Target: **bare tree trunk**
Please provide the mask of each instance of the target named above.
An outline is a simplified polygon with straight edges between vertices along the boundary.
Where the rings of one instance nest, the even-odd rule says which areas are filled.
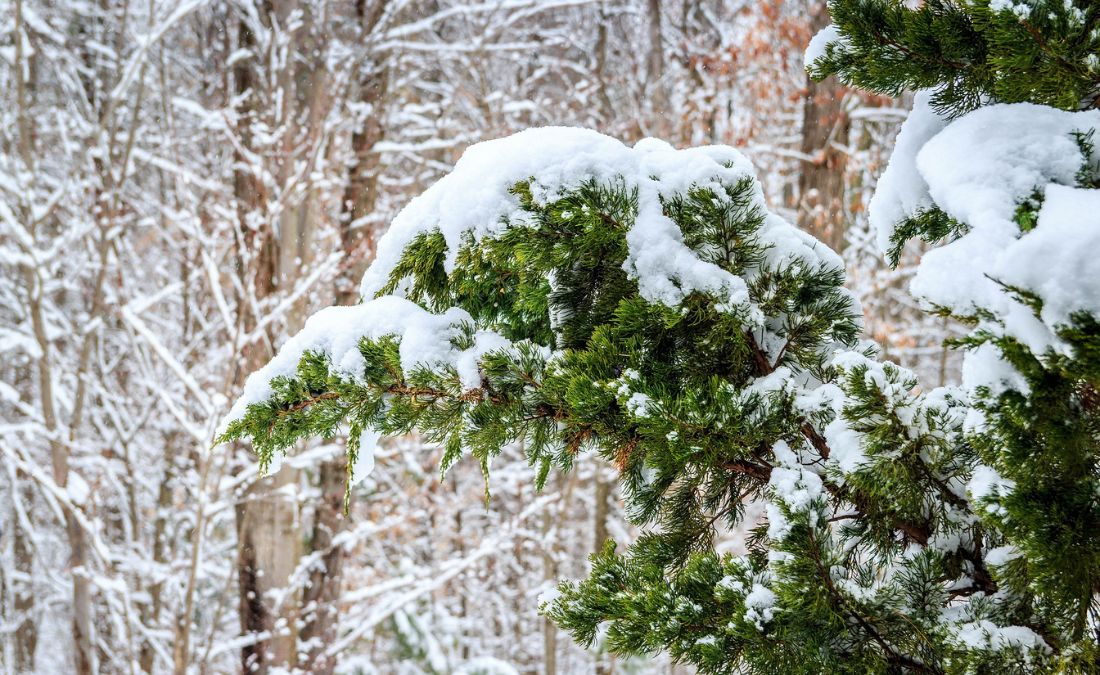
[[[68,508],[65,513],[66,532],[70,546],[69,566],[73,590],[72,627],[75,650],[75,674],[84,675],[96,671],[92,635],[93,620],[92,593],[87,571],[88,555],[85,533],[76,514]],[[41,353],[38,363],[40,401],[44,424],[51,436],[50,444],[53,479],[58,487],[64,488],[69,484],[70,458],[68,446],[57,439],[59,423],[54,403],[51,366],[51,345],[46,332],[41,293],[42,285],[36,271],[27,270],[27,283],[31,293],[30,312],[33,331]],[[103,266],[98,277],[97,290],[102,287]],[[93,316],[97,313],[93,307]]]
[[[316,509],[310,545],[312,552],[321,556],[321,564],[315,564],[310,574],[310,582],[303,594],[302,604],[304,623],[301,634],[302,641],[310,646],[302,666],[310,673],[329,675],[334,671],[336,660],[325,653],[337,636],[339,610],[337,602],[340,593],[345,554],[345,548],[335,543],[336,535],[345,528],[346,520],[343,516],[343,489],[345,470],[343,462],[329,460],[322,463],[319,468],[321,500]]]
[[[609,87],[607,75],[609,32],[611,18],[607,8],[607,2],[600,2],[599,15],[597,22],[597,37],[594,52],[596,81],[597,79],[600,112],[604,126],[610,125],[614,117],[614,106],[608,93]],[[601,130],[607,132],[607,128]]]
[[[174,434],[170,434],[165,443],[167,467],[159,485],[158,491],[156,517],[153,533],[153,560],[160,565],[167,561],[165,536],[167,525],[167,514],[171,506],[171,483],[174,478],[173,458]],[[151,585],[149,590],[150,602],[141,606],[141,623],[146,626],[155,626],[159,621],[163,605],[164,579],[159,579]],[[148,640],[143,640],[140,652],[140,665],[143,672],[149,673],[153,672],[155,653],[153,647]]]
[[[76,649],[76,672],[80,675],[90,674],[97,671],[92,635],[93,615],[91,588],[85,566],[88,558],[85,534],[74,514],[70,513],[65,517],[71,549],[70,562],[73,578],[73,631]]]
[[[252,482],[237,507],[239,614],[242,636],[260,636],[246,643],[242,650],[242,668],[244,673],[266,673],[271,665],[289,663],[293,656],[292,638],[275,636],[276,618],[268,604],[270,591],[285,583],[294,566],[285,564],[289,558],[297,559],[297,533],[286,529],[286,522],[295,523],[296,508],[277,489],[292,484],[293,471],[281,471],[277,475]],[[270,296],[275,290],[279,276],[280,255],[271,222],[256,229],[241,227],[247,240],[242,246],[255,252],[255,264],[243,273],[252,275],[251,282],[257,300]],[[264,205],[264,190],[256,175],[245,166],[249,159],[239,151],[235,155],[234,190],[241,224],[246,223],[248,215],[261,211]],[[254,77],[249,63],[234,65],[235,91],[239,97],[251,91],[241,110],[241,122],[238,132],[242,146],[250,149],[252,142],[250,124],[259,107],[257,103],[259,81]],[[245,366],[237,377],[242,381],[244,374],[257,368],[272,355],[264,344],[254,343],[246,347]],[[256,40],[245,18],[238,23],[238,48],[256,49]],[[251,313],[248,302],[241,301],[243,333],[248,334],[261,319]],[[277,555],[276,548],[284,550]]]
[[[605,468],[602,463],[597,463],[594,470],[595,503],[594,508],[595,512],[593,529],[594,533],[593,542],[593,552],[600,552],[608,539],[607,522],[611,489],[611,482],[605,474]],[[613,671],[607,653],[597,654],[596,674],[601,675],[608,675]]]
[[[64,489],[69,483],[70,448],[60,440],[61,424],[55,405],[51,359],[52,346],[46,329],[43,302],[43,285],[39,269],[28,266],[23,274],[29,296],[29,312],[34,336],[40,351],[37,361],[39,397],[43,423],[49,433],[52,476],[57,486]],[[70,549],[69,566],[72,579],[72,629],[75,651],[74,672],[80,675],[90,674],[96,670],[92,635],[93,619],[92,592],[86,568],[88,561],[85,534],[75,513],[67,509],[64,517]],[[23,77],[27,55],[23,53],[22,2],[16,2],[16,32],[20,35],[15,39],[18,117],[21,157],[28,170],[33,170],[34,158],[31,150],[33,134],[32,123],[27,110],[27,85]],[[68,434],[71,439],[80,423],[80,408],[83,398],[86,355],[90,350],[93,331],[85,335],[73,415]],[[106,268],[106,248],[101,229],[99,269],[92,295],[92,306],[89,319],[94,322],[99,310],[99,300]]]
[[[337,637],[339,610],[337,603],[341,589],[342,575],[346,553],[344,547],[334,544],[336,536],[347,527],[343,499],[346,477],[346,460],[341,458],[323,461],[319,468],[318,479],[321,501],[316,508],[310,544],[310,552],[320,556],[322,562],[311,570],[309,584],[303,594],[302,602],[304,623],[300,637],[310,647],[302,666],[312,673],[331,675],[337,660],[327,655],[327,648]],[[358,302],[358,281],[373,253],[373,229],[362,222],[376,209],[379,156],[373,149],[383,136],[381,105],[388,91],[388,72],[384,66],[372,63],[368,73],[358,85],[360,101],[369,105],[371,112],[361,128],[356,130],[351,141],[353,160],[343,197],[340,230],[341,246],[344,256],[334,290],[336,304],[347,305]],[[377,0],[371,3],[357,2],[355,8],[363,39],[367,39],[380,17],[387,0]]]
[[[846,211],[844,203],[847,154],[837,146],[847,146],[849,133],[849,121],[844,108],[845,88],[832,76],[821,82],[815,82],[807,76],[807,91],[804,101],[801,152],[809,158],[802,164],[799,176],[799,196],[798,223],[800,227],[814,235],[838,252],[843,248]],[[815,32],[829,24],[829,17],[826,2],[811,0],[809,10],[811,29]]]
[[[351,143],[354,159],[343,197],[344,210],[340,227],[341,246],[344,256],[341,271],[336,283],[336,304],[353,304],[359,300],[358,282],[374,252],[373,248],[375,231],[363,221],[374,212],[377,203],[380,154],[374,151],[376,144],[382,140],[384,135],[382,108],[389,92],[389,73],[386,65],[374,63],[358,86],[360,102],[369,105],[370,113],[361,127],[354,132]],[[355,4],[364,39],[368,38],[380,18],[388,0],[376,0],[367,6],[362,1]]]
[[[675,121],[668,117],[670,112],[667,88],[663,80],[665,71],[662,31],[661,0],[647,0],[647,11],[649,46],[646,74],[650,109],[654,116],[656,125],[649,133],[661,137],[667,137]]]
[[[32,170],[34,157],[33,148],[33,131],[29,116],[27,96],[29,84],[24,77],[28,56],[24,51],[24,24],[22,14],[22,0],[16,0],[14,4],[14,34],[15,66],[18,136],[18,152],[28,171]],[[11,580],[11,592],[14,596],[13,608],[18,618],[18,623],[15,632],[15,672],[34,672],[38,634],[34,617],[35,597],[28,584]],[[33,580],[33,559],[26,537],[29,533],[23,532],[23,523],[12,517],[13,539],[13,554],[17,569],[25,573]],[[13,499],[20,499],[17,495],[25,475],[20,471],[16,471],[16,483],[12,484]]]
[[[277,610],[269,605],[271,592],[285,587],[299,560],[299,537],[296,502],[293,497],[293,488],[297,482],[297,472],[285,468],[273,476],[255,481],[250,488],[244,502],[238,509],[239,564],[242,617],[242,625],[250,634],[261,633],[266,635],[246,650],[247,672],[265,672],[272,666],[293,666],[296,659],[296,637],[294,633],[293,600],[288,598]]]
[[[557,669],[557,651],[556,647],[557,635],[557,629],[554,623],[547,617],[542,617],[543,631],[543,675],[556,675]],[[544,542],[543,556],[544,560],[544,579],[552,584],[558,577],[554,555],[554,547],[552,543]],[[543,534],[548,533],[552,526],[553,521],[550,508],[543,514]]]

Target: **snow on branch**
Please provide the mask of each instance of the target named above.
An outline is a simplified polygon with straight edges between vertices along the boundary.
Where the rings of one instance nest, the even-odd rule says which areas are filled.
[[[745,280],[704,259],[685,245],[679,228],[663,213],[662,200],[695,188],[712,189],[715,195],[724,195],[723,187],[754,176],[751,164],[740,152],[722,145],[676,150],[662,141],[647,138],[631,148],[617,140],[590,130],[561,127],[528,129],[508,137],[476,144],[467,150],[451,172],[402,209],[380,241],[376,260],[364,275],[360,294],[369,299],[386,285],[404,250],[420,234],[439,231],[448,243],[447,272],[452,271],[464,239],[498,235],[511,224],[523,223],[526,218],[513,186],[530,178],[532,195],[543,204],[588,181],[622,183],[637,191],[637,215],[627,235],[629,255],[623,267],[638,283],[642,298],[674,306],[694,290],[721,294],[732,307],[747,304]],[[786,256],[841,267],[841,263],[831,250],[777,219],[765,234],[774,248],[773,256]],[[753,200],[763,209],[762,190],[754,184]]]
[[[914,293],[930,305],[948,308],[965,316],[990,311],[1004,325],[1003,332],[1027,345],[1033,352],[1064,351],[1056,335],[1080,311],[1100,317],[1100,264],[1094,253],[1100,246],[1097,194],[1091,187],[1097,172],[1091,139],[1100,125],[1100,111],[1071,112],[1027,103],[984,106],[949,123],[931,109],[928,93],[922,93],[898,137],[897,147],[871,204],[871,216],[883,248],[899,246],[914,232],[912,225],[935,214],[940,226],[927,231],[927,238],[947,240],[924,255],[911,287]]]
[[[454,307],[441,314],[433,314],[411,301],[391,296],[385,296],[359,305],[329,307],[318,312],[309,319],[303,329],[286,343],[269,363],[248,378],[242,394],[227,416],[226,424],[243,416],[248,406],[265,401],[272,396],[271,382],[276,378],[293,376],[302,357],[309,352],[323,355],[332,365],[334,372],[353,379],[358,378],[363,370],[364,358],[357,345],[362,338],[376,339],[387,336],[399,337],[402,368],[410,370],[417,366],[449,366],[455,368],[464,387],[470,389],[477,387],[480,381],[477,366],[478,359],[488,351],[509,346],[509,341],[490,331],[475,332],[473,347],[457,349],[453,343],[462,333],[462,326],[473,324],[467,311]]]

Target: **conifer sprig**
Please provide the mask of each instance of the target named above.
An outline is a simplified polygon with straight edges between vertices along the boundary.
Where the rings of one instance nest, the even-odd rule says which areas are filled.
[[[1096,107],[1100,93],[1100,30],[1100,7],[1088,0],[928,0],[914,5],[894,0],[829,0],[830,15],[845,39],[833,42],[809,70],[818,78],[835,74],[846,84],[894,97],[907,90],[933,89],[933,106],[950,116],[957,116],[990,102],[1033,102],[1073,111]]]

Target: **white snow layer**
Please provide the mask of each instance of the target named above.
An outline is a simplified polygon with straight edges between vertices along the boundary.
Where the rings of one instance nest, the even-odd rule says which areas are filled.
[[[750,310],[745,280],[701,258],[685,244],[679,227],[663,213],[660,198],[686,192],[690,187],[712,188],[721,199],[725,194],[722,187],[754,175],[751,164],[738,150],[724,146],[709,146],[678,150],[661,140],[645,139],[631,147],[592,130],[562,127],[533,128],[503,138],[482,142],[468,148],[450,172],[403,208],[379,242],[376,259],[363,278],[360,294],[368,299],[383,289],[406,247],[420,234],[439,231],[448,245],[447,272],[453,271],[459,249],[468,240],[498,235],[510,226],[527,222],[518,197],[508,192],[516,183],[531,179],[532,194],[539,203],[549,203],[566,191],[591,179],[600,182],[622,181],[638,188],[638,215],[626,234],[629,254],[623,269],[639,283],[639,293],[647,300],[674,306],[693,290],[712,293],[731,308],[742,307]],[[825,246],[772,215],[759,233],[761,240],[772,245],[768,263],[798,259],[812,265],[840,266],[840,259]],[[754,197],[763,209],[763,192],[757,183]]]
[[[964,623],[959,626],[955,635],[955,641],[969,648],[996,651],[1011,649],[1026,651],[1036,649],[1046,653],[1051,649],[1042,638],[1029,628],[1021,626],[998,626],[986,619]]]
[[[1006,252],[1002,264],[1003,280],[1011,284],[1032,290],[1043,299],[1042,319],[1047,326],[1065,322],[1074,311],[1085,311],[1100,316],[1100,263],[1097,255],[1100,250],[1100,190],[1071,187],[1051,183],[1045,187],[1045,197],[1039,213],[1037,228],[1025,235]]]
[[[826,54],[826,49],[829,43],[839,42],[842,38],[838,29],[834,24],[830,24],[819,31],[813,36],[804,53],[804,67],[809,70],[813,63]]]
[[[809,467],[801,463],[796,452],[784,441],[777,441],[773,447],[775,463],[768,482],[772,492],[771,499],[764,505],[768,521],[768,536],[774,541],[780,541],[790,533],[791,524],[781,508],[780,503],[784,504],[790,512],[812,512],[815,503],[823,493],[823,483],[820,477]]]
[[[1011,494],[1015,487],[1015,482],[1000,475],[994,468],[984,465],[979,465],[975,469],[967,485],[967,491],[974,500],[981,501],[989,499],[995,499],[999,496]]]
[[[970,315],[979,307],[992,312],[1007,335],[1018,339],[1038,355],[1049,349],[1064,351],[1054,332],[1079,311],[1100,315],[1100,220],[1100,190],[1076,188],[1077,175],[1087,161],[1074,135],[1100,129],[1100,111],[1069,112],[1028,103],[984,106],[947,124],[928,107],[928,95],[922,92],[898,139],[897,147],[870,206],[870,218],[884,247],[898,221],[934,204],[968,228],[960,237],[926,252],[910,287],[914,294],[926,302]],[[966,386],[1020,387],[1020,381],[1002,368],[987,373],[995,364],[988,354],[977,354],[967,369]],[[1012,220],[1020,205],[1041,198],[1037,227],[1025,232]],[[1028,291],[1043,300],[1040,318],[1011,296],[1002,283]]]
[[[473,346],[463,350],[456,349],[451,340],[461,335],[461,324],[473,324],[472,318],[464,309],[452,308],[441,314],[433,314],[407,299],[385,296],[359,305],[326,307],[309,318],[302,330],[287,342],[270,362],[247,379],[243,392],[227,416],[226,424],[242,417],[249,405],[266,401],[273,393],[271,383],[277,376],[295,376],[299,361],[306,352],[320,353],[327,357],[336,373],[349,378],[360,378],[365,364],[357,345],[361,338],[379,339],[385,336],[393,336],[400,340],[399,350],[402,368],[407,371],[417,365],[454,367],[466,390],[480,386],[479,360],[487,352],[507,347],[512,343],[491,331],[476,331]]]
[[[898,134],[887,168],[879,179],[874,193],[868,205],[868,219],[876,233],[878,246],[883,253],[890,248],[890,241],[897,223],[921,210],[932,206],[927,184],[917,169],[916,162],[917,155],[923,146],[946,126],[946,121],[933,110],[930,104],[931,91],[921,91],[916,94],[913,108]]]
[[[773,591],[762,584],[754,583],[751,591],[746,596],[744,602],[746,607],[745,618],[756,625],[759,630],[764,630],[765,625],[773,619],[776,611],[775,606],[778,599]]]

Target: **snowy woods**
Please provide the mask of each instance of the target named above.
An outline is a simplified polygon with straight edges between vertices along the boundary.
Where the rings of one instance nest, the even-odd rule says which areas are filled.
[[[0,667],[7,673],[431,673],[832,672],[1087,672],[1097,667],[1097,378],[1096,103],[1100,10],[1088,1],[852,2],[801,0],[511,0],[3,1],[0,13]]]

